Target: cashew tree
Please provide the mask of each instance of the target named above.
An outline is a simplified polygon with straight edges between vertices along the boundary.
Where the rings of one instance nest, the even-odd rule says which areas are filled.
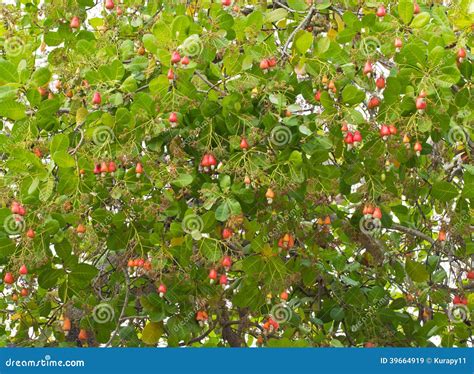
[[[471,346],[474,299],[473,231],[474,169],[472,58],[474,15],[470,1],[408,0],[272,0],[8,0],[0,5],[0,292],[0,344],[18,346],[174,347],[178,346],[273,347]]]

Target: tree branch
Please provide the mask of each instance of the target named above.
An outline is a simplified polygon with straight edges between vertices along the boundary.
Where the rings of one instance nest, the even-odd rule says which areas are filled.
[[[196,77],[197,76],[204,82],[212,89],[216,90],[218,92],[222,95],[226,95],[226,92],[217,87],[217,85],[209,81],[202,73],[197,70],[195,72]]]
[[[197,337],[191,339],[186,343],[180,343],[180,346],[187,346],[197,342],[199,342],[206,337],[215,329],[216,325],[216,323],[212,323],[207,331]]]
[[[111,336],[109,340],[105,345],[105,347],[109,347],[113,340],[117,334],[119,328],[127,306],[128,304],[129,293],[130,283],[128,275],[126,268],[123,272],[124,272],[125,278],[125,297],[124,302],[116,327]]]
[[[303,29],[311,19],[316,12],[316,10],[314,6],[312,6],[309,11],[307,15],[289,36],[282,50],[282,58],[285,59],[288,55],[287,51],[295,36],[298,31]]]
[[[399,231],[412,236],[418,237],[424,240],[429,242],[430,244],[434,244],[435,240],[429,236],[420,231],[416,229],[409,228],[398,224],[392,224],[392,226],[387,229],[392,230],[394,230]]]

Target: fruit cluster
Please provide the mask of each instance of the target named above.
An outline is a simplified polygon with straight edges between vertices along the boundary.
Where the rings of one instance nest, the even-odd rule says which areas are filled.
[[[97,176],[105,177],[108,173],[112,176],[114,176],[117,169],[117,164],[113,161],[105,162],[107,161],[102,161],[94,164],[93,173]],[[139,161],[135,167],[135,172],[138,179],[143,173],[144,171],[143,165]],[[82,176],[86,174],[86,172],[84,169],[80,169],[79,174]]]
[[[263,324],[264,334],[270,334],[278,330],[279,328],[279,323],[272,318],[271,317]]]
[[[14,287],[16,288],[13,291],[11,297],[14,302],[18,301],[18,295],[17,291],[19,290],[19,295],[22,297],[27,297],[29,294],[28,283],[26,277],[28,270],[25,264],[22,264],[18,272],[19,276],[16,287],[15,287],[15,278],[12,272],[6,272],[4,276],[3,281],[8,289]]]
[[[286,233],[283,237],[279,239],[278,243],[278,247],[281,249],[289,250],[293,248],[295,244],[295,240],[293,236],[289,233]]]
[[[380,130],[379,132],[382,139],[386,141],[389,137],[390,136],[396,135],[398,132],[398,131],[395,125],[392,124],[390,125],[383,124],[380,128]]]
[[[202,326],[208,321],[209,317],[207,312],[205,311],[199,310],[196,314],[196,321],[200,324],[198,325]]]
[[[468,303],[468,299],[466,297],[458,295],[455,295],[453,299],[453,304],[456,305],[467,305]]]
[[[221,261],[221,265],[225,272],[229,271],[232,265],[232,260],[230,256],[224,256]],[[216,269],[212,268],[209,272],[208,276],[211,284],[215,283],[218,277],[218,273]],[[227,275],[224,273],[220,275],[219,280],[219,284],[224,287],[228,284],[228,279]]]
[[[270,70],[276,67],[277,63],[276,58],[272,57],[264,59],[263,58],[260,62],[260,69],[262,69],[265,73]]]
[[[16,214],[21,216],[25,216],[26,214],[26,209],[23,205],[16,201],[13,201],[11,205],[11,209],[12,214]]]
[[[372,218],[372,219],[380,221],[382,218],[382,212],[380,208],[379,207],[375,207],[370,204],[365,204],[363,210],[363,214],[365,218]]]
[[[347,144],[347,149],[350,150],[354,147],[358,147],[361,143],[363,139],[361,134],[360,131],[356,130],[349,131],[349,125],[345,122],[342,123],[341,130],[344,135],[345,133],[344,140],[345,144]]]
[[[203,156],[200,163],[199,170],[205,173],[215,170],[215,169],[217,165],[217,161],[213,155],[209,153],[207,153],[203,155]]]
[[[129,259],[127,265],[130,268],[142,268],[146,270],[150,270],[152,269],[152,265],[151,262],[142,258],[138,258],[136,259]]]
[[[99,163],[96,163],[94,168],[93,171],[94,174],[99,175],[99,174],[103,177],[105,177],[107,173],[109,173],[114,176],[114,173],[117,169],[116,165],[114,161],[109,161],[108,163],[105,161],[103,161]]]

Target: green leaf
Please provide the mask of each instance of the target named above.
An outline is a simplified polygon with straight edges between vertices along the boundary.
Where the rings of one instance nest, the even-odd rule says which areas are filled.
[[[142,336],[141,339],[145,344],[150,345],[156,345],[163,334],[164,331],[162,322],[148,322],[146,326],[144,328],[142,332]]]
[[[58,285],[59,280],[64,274],[63,270],[49,268],[44,270],[39,274],[38,278],[38,282],[39,286],[45,289],[49,289],[54,287]]]
[[[399,0],[398,7],[399,16],[405,24],[409,24],[413,16],[414,11],[414,7],[413,0]]]
[[[67,151],[69,146],[69,138],[64,134],[56,134],[52,139],[50,145],[50,151],[52,155],[56,152],[61,151]]]
[[[0,59],[0,84],[3,84],[17,82],[19,81],[19,77],[18,74],[16,67],[11,62],[6,60]]]
[[[192,175],[188,174],[179,174],[177,178],[175,180],[171,181],[171,184],[175,186],[181,188],[190,185],[193,181],[194,177]]]
[[[427,25],[430,19],[430,14],[427,12],[422,12],[414,17],[412,22],[411,22],[410,26],[414,28],[421,28]]]
[[[116,113],[115,118],[116,125],[117,124],[123,124],[121,125],[129,124],[132,118],[130,112],[126,109],[128,108],[119,108]]]
[[[0,258],[4,258],[9,256],[14,252],[15,248],[15,242],[5,237],[0,237]],[[2,228],[3,230],[3,226],[2,224]]]
[[[45,67],[43,67],[38,69],[32,74],[31,81],[35,86],[43,86],[47,84],[50,80],[52,76],[52,75],[49,69]]]
[[[124,74],[125,70],[122,63],[118,60],[114,60],[112,63],[102,66],[98,69],[105,81],[109,81],[113,82],[121,80]]]
[[[329,8],[331,5],[331,0],[319,0],[315,7],[317,10],[321,10]]]
[[[28,194],[30,195],[34,193],[37,189],[39,185],[40,180],[36,177],[35,177],[32,182],[29,188],[28,189]]]
[[[237,306],[243,308],[247,307],[254,311],[258,310],[265,302],[265,298],[257,284],[250,282],[246,282],[243,286],[239,291],[233,298],[233,303]]]
[[[407,260],[406,263],[405,268],[406,272],[411,279],[416,282],[424,282],[428,280],[429,278],[429,274],[424,265],[415,261],[409,260]]]
[[[342,93],[343,103],[351,105],[355,105],[363,101],[365,97],[365,93],[354,86],[350,85],[346,85],[343,90]]]
[[[443,202],[447,202],[452,200],[457,197],[459,192],[456,187],[452,184],[446,181],[439,181],[434,184],[431,191],[431,195],[438,200]]]
[[[0,101],[0,117],[6,117],[13,120],[20,120],[26,117],[26,109],[25,105],[15,101],[11,100]]]
[[[200,248],[201,254],[210,261],[213,262],[217,261],[222,257],[222,253],[218,245],[218,242],[207,238],[203,238],[201,241]]]
[[[153,53],[156,53],[157,50],[159,45],[158,44],[156,37],[152,34],[145,34],[142,39],[144,47],[149,51]]]
[[[150,92],[161,97],[165,95],[168,91],[169,87],[169,83],[168,78],[164,75],[160,75],[152,80],[150,83]]]
[[[336,321],[341,321],[344,319],[345,315],[344,309],[340,307],[335,307],[330,311],[330,315],[333,320]]]
[[[11,99],[14,99],[16,96],[18,89],[17,87],[11,86],[0,86],[0,101]]]
[[[444,66],[435,74],[434,79],[437,85],[447,88],[451,87],[452,85],[457,83],[461,77],[459,69],[454,65],[450,65],[448,66]]]
[[[120,88],[122,91],[127,92],[134,92],[137,88],[137,82],[136,80],[132,75],[124,80]]]
[[[272,23],[274,23],[279,21],[287,17],[288,13],[287,9],[279,8],[266,13],[265,14],[265,22]]]
[[[47,32],[44,36],[44,42],[49,46],[57,46],[63,42],[64,40],[63,36],[58,32]]]
[[[191,22],[189,17],[182,15],[177,15],[173,20],[171,27],[171,35],[173,39],[182,40],[186,37],[188,28],[190,26]]]
[[[317,38],[316,49],[317,55],[321,55],[323,54],[329,49],[330,45],[330,39],[327,37],[322,37],[318,39]]]
[[[223,222],[227,220],[231,215],[236,215],[241,213],[241,207],[239,202],[233,199],[227,199],[219,205],[215,212],[215,216],[217,220]]]
[[[70,168],[75,166],[75,162],[74,158],[65,151],[56,151],[52,156],[52,158],[56,164],[57,165],[61,168]]]
[[[295,10],[299,11],[303,11],[307,9],[308,7],[308,3],[307,5],[306,1],[298,0],[288,0],[287,3],[289,7]]]
[[[296,35],[294,41],[295,46],[298,52],[302,54],[306,53],[307,50],[312,46],[313,40],[313,34],[309,32],[304,30],[300,30]]]
[[[84,263],[82,263],[75,266],[75,267],[71,269],[72,271],[70,275],[71,276],[72,276],[77,280],[78,280],[82,283],[87,283],[91,281],[97,274],[99,270],[95,267],[91,265]]]

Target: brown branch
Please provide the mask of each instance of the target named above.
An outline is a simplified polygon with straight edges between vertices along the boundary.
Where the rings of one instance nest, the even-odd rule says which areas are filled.
[[[217,84],[214,84],[207,79],[207,77],[197,70],[195,72],[196,77],[197,76],[211,88],[209,89],[213,89],[220,93],[222,95],[226,95],[226,92],[217,87]]]
[[[392,230],[394,230],[399,231],[412,236],[418,237],[424,240],[429,242],[430,244],[434,244],[435,240],[431,238],[431,237],[416,229],[410,228],[397,224],[394,223],[390,228],[387,229]]]
[[[105,345],[105,347],[111,346],[110,345],[117,334],[120,326],[121,325],[121,321],[125,313],[125,310],[128,304],[129,292],[130,286],[130,282],[126,268],[123,272],[125,276],[125,296],[124,303],[121,310],[116,327],[113,332],[109,340]]]
[[[216,323],[212,323],[209,328],[208,330],[207,330],[202,334],[197,337],[191,339],[186,343],[181,343],[178,345],[183,346],[187,346],[197,342],[199,342],[206,337],[215,329],[216,325]]]
[[[316,12],[316,10],[314,6],[312,6],[306,16],[301,22],[293,31],[288,38],[282,50],[282,58],[285,59],[288,55],[287,51],[289,47],[297,33],[299,31],[306,27],[306,26],[310,21],[313,16]]]
[[[70,113],[70,109],[66,108],[62,108],[57,111],[57,115],[66,114]],[[37,112],[33,110],[27,110],[26,113],[27,116],[31,116],[36,114]]]

